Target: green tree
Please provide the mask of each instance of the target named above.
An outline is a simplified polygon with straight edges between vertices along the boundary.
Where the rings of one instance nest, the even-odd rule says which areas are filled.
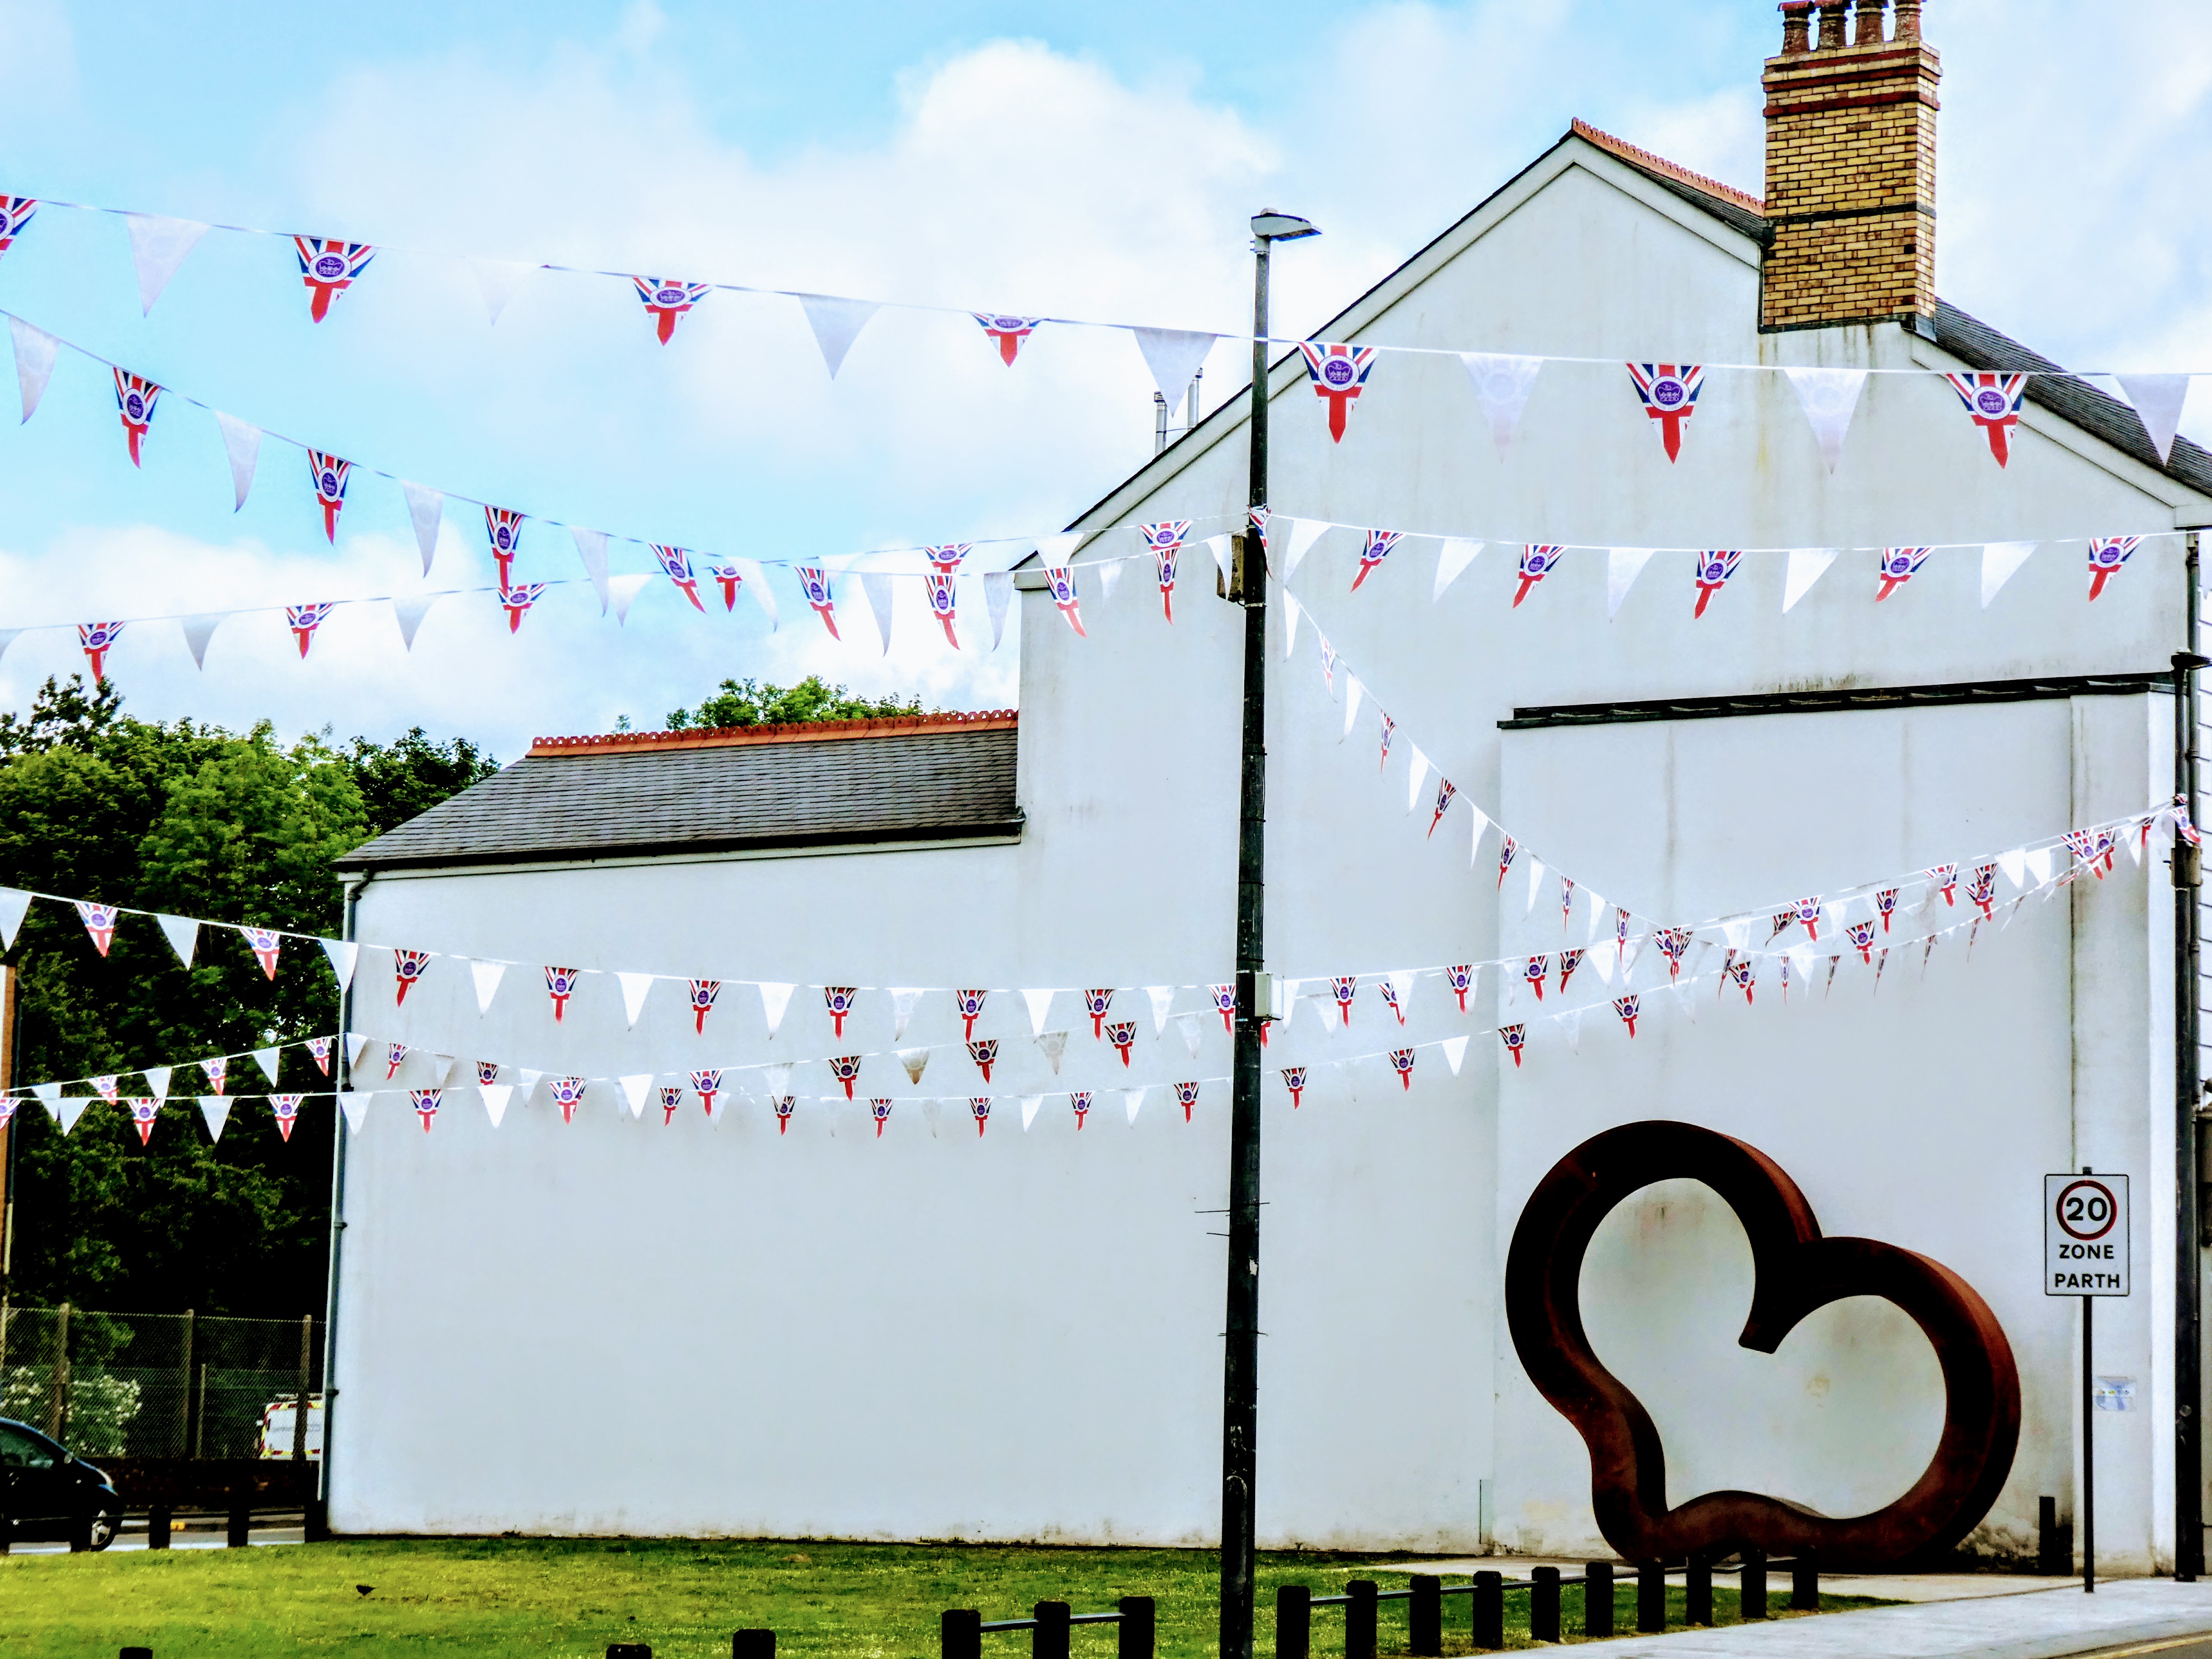
[[[854,696],[846,686],[826,684],[818,676],[811,675],[793,686],[783,687],[754,679],[727,679],[695,711],[680,708],[672,711],[665,720],[668,729],[737,727],[912,715],[924,712],[919,696],[902,702],[895,698],[875,700]]]
[[[357,737],[343,750],[362,794],[370,833],[381,835],[498,771],[497,761],[466,739],[456,737],[443,744],[433,744],[418,726],[386,746]]]

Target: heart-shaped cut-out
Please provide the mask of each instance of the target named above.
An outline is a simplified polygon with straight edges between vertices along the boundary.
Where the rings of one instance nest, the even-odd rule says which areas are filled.
[[[1686,1123],[1646,1121],[1595,1135],[1563,1158],[1536,1187],[1516,1225],[1504,1284],[1509,1324],[1522,1364],[1540,1392],[1577,1428],[1591,1455],[1593,1510],[1605,1540],[1630,1562],[1664,1561],[1758,1546],[1774,1554],[1814,1551],[1825,1568],[1870,1571],[1935,1553],[1956,1543],[1984,1517],[2005,1483],[2018,1445],[2021,1413],[2019,1379],[2010,1346],[1990,1309],[1960,1276],[1932,1259],[1875,1239],[1824,1237],[1806,1198],[1779,1165],[1747,1143]],[[1761,1493],[1711,1492],[1668,1509],[1663,1446],[1644,1406],[1595,1356],[1578,1307],[1581,1270],[1593,1236],[1607,1212],[1638,1189],[1683,1177],[1707,1184],[1729,1205],[1748,1236],[1755,1266],[1755,1291],[1741,1346],[1770,1354],[1807,1314],[1844,1297],[1876,1296],[1894,1304],[1917,1324],[1934,1348],[1947,1389],[1944,1426],[1933,1457],[1913,1486],[1893,1503],[1863,1516],[1833,1518]]]

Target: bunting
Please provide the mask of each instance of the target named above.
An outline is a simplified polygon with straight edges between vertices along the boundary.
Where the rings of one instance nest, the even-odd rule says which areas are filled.
[[[1741,551],[1711,550],[1701,551],[1697,555],[1694,578],[1697,592],[1693,617],[1702,618],[1711,598],[1720,591],[1735,572],[1742,556]]]
[[[1630,362],[1626,366],[1638,399],[1647,416],[1659,425],[1663,447],[1670,465],[1677,460],[1681,440],[1681,428],[1694,414],[1702,389],[1702,368],[1699,365]]]
[[[697,582],[690,565],[690,553],[684,548],[659,544],[648,544],[664,573],[689,601],[694,609],[704,614],[704,608],[697,591]],[[734,592],[732,589],[730,604],[733,606]]]
[[[1530,591],[1555,569],[1565,548],[1560,544],[1523,544],[1520,553],[1517,571],[1519,584],[1511,603],[1516,609],[1528,596]]]
[[[310,319],[318,324],[324,319],[334,296],[348,289],[372,260],[376,249],[370,244],[335,239],[294,235],[301,281],[310,293]]]
[[[1333,442],[1342,441],[1350,407],[1364,391],[1375,362],[1376,348],[1304,341],[1300,348],[1315,394],[1328,404],[1328,428]]]
[[[1139,525],[1137,528],[1140,540],[1155,558],[1158,588],[1162,598],[1164,618],[1172,623],[1172,596],[1176,582],[1177,556],[1194,524],[1190,520],[1173,520]]]
[[[1042,319],[979,313],[973,313],[974,319],[989,338],[995,343],[1003,363],[1011,368],[1015,362],[1021,344],[1042,322]]]
[[[1932,550],[1925,545],[1885,548],[1880,557],[1878,602],[1887,599],[1900,586],[1918,573]]]
[[[2008,434],[2019,422],[2028,379],[2025,374],[1954,374],[1944,376],[1974,424],[1984,431],[1992,456],[2002,468],[2008,463]]]
[[[3,254],[12,247],[14,241],[34,215],[38,202],[33,198],[0,193],[0,254]]]
[[[666,278],[635,276],[631,277],[638,299],[653,321],[658,340],[664,345],[671,341],[678,318],[693,309],[710,291],[711,284],[684,282]]]
[[[516,511],[487,505],[483,507],[489,543],[495,564],[499,586],[503,590],[510,586],[512,564],[519,547],[520,534],[526,515]]]
[[[142,465],[142,444],[149,431],[161,387],[150,380],[117,367],[112,372],[119,417],[126,436],[129,456],[134,466]]]
[[[2088,544],[2087,561],[2090,575],[2089,599],[2094,602],[2100,594],[2107,580],[2118,573],[2142,538],[2139,537],[2092,538]]]
[[[334,545],[336,527],[343,505],[352,467],[350,463],[316,449],[307,448],[305,452],[313,489],[322,512],[328,542]],[[244,490],[239,492],[242,507]]]

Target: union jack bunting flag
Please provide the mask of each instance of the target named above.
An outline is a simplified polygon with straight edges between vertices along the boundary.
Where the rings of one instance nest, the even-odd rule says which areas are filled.
[[[1559,878],[1560,884],[1560,905],[1564,927],[1571,921],[1576,884],[1573,879],[1562,873]]]
[[[1537,1000],[1540,1002],[1544,997],[1546,979],[1549,970],[1549,955],[1534,955],[1525,959],[1523,969],[1524,981],[1534,988]]]
[[[296,1119],[304,1094],[273,1094],[267,1097],[282,1138],[287,1144]]]
[[[1259,537],[1264,547],[1267,544],[1269,522],[1273,516],[1273,510],[1264,505],[1248,509],[1248,517],[1254,531]]]
[[[1395,735],[1395,722],[1386,712],[1378,711],[1380,720],[1380,744],[1378,770],[1387,769],[1387,763]]]
[[[1819,895],[1797,900],[1795,906],[1796,919],[1805,927],[1808,941],[1817,942],[1818,936],[1817,928],[1821,915],[1821,902]]]
[[[1755,981],[1755,961],[1747,956],[1739,957],[1728,964],[1727,975],[1744,993],[1747,1006],[1753,1002],[1753,990]]]
[[[142,1142],[142,1146],[149,1144],[159,1110],[159,1103],[153,1098],[139,1097],[131,1099],[128,1103],[129,1110]]]
[[[793,567],[807,602],[821,618],[832,638],[840,639],[834,616],[834,599],[830,579],[823,568]]]
[[[332,1039],[329,1037],[313,1037],[307,1040],[306,1046],[321,1073],[326,1076],[330,1073],[330,1056],[332,1046]]]
[[[1079,613],[1079,598],[1073,567],[1047,567],[1045,573],[1055,605],[1078,635],[1087,637]]]
[[[1089,1091],[1070,1091],[1069,1097],[1071,1108],[1074,1114],[1079,1132],[1083,1128],[1088,1111],[1092,1104],[1092,1094]]]
[[[846,1097],[849,1101],[854,1098],[854,1088],[863,1057],[858,1054],[830,1058],[827,1061],[834,1078],[842,1084]],[[988,1068],[985,1073],[987,1082],[988,1079]]]
[[[721,1088],[722,1072],[719,1067],[693,1070],[689,1077],[692,1091],[700,1097],[706,1116],[712,1117],[715,1100]]]
[[[116,905],[76,900],[74,904],[99,954],[104,958],[107,954],[118,924],[118,908]]]
[[[1880,557],[1877,602],[1885,599],[1917,573],[1932,550],[1929,546],[1885,547]]]
[[[671,340],[678,317],[690,311],[709,292],[711,284],[687,283],[672,279],[633,276],[631,279],[641,303],[653,319],[658,340],[665,345]]]
[[[1640,994],[1629,994],[1612,999],[1612,1005],[1616,1014],[1626,1026],[1631,1039],[1636,1035],[1635,1027],[1640,1007]]]
[[[0,193],[0,254],[4,254],[33,216],[37,204],[36,198]]]
[[[1394,531],[1370,529],[1364,532],[1364,541],[1360,556],[1359,566],[1352,585],[1352,591],[1356,591],[1371,572],[1381,564],[1401,538],[1403,533]]]
[[[148,433],[162,387],[149,380],[117,367],[112,372],[120,421],[125,432],[129,454],[135,467],[142,465],[142,444]]]
[[[1333,996],[1340,1008],[1342,1024],[1348,1027],[1350,1015],[1357,988],[1357,975],[1332,977],[1329,981]]]
[[[1440,778],[1431,821],[1428,834],[1431,838],[1456,793],[1455,786],[1448,780]]]
[[[1975,871],[1968,889],[1969,900],[1978,907],[1984,919],[1990,919],[1994,900],[1994,886],[1996,866],[1993,864],[1978,866]]]
[[[1333,697],[1334,692],[1334,672],[1339,659],[1337,652],[1329,640],[1316,629],[1318,648],[1323,671],[1325,684]]]
[[[397,986],[395,1005],[404,1003],[407,990],[421,978],[426,970],[432,954],[426,950],[396,949],[394,954]]]
[[[977,313],[971,314],[989,337],[996,343],[1003,363],[1010,368],[1015,362],[1021,343],[1030,336],[1043,319]]]
[[[396,1076],[397,1072],[404,1062],[410,1051],[408,1044],[398,1042],[388,1042],[386,1045],[387,1072],[386,1080],[391,1082]],[[210,1072],[218,1093],[222,1092],[222,1080]]]
[[[2201,845],[2203,833],[2195,826],[2187,799],[2177,794],[2169,811],[2173,819],[2177,834],[2193,845]],[[2145,830],[2145,846],[2148,841],[2148,824]]]
[[[1522,1065],[1522,1054],[1526,1042],[1527,1028],[1525,1023],[1516,1023],[1498,1028],[1498,1034],[1517,1069]]]
[[[1139,525],[1137,530],[1141,540],[1156,558],[1158,581],[1166,619],[1172,623],[1172,594],[1176,578],[1177,556],[1192,526],[1192,520],[1170,520]]]
[[[1860,951],[1863,961],[1870,964],[1877,924],[1874,920],[1846,924],[1845,932],[1852,945]]]
[[[888,1097],[872,1097],[869,1103],[875,1127],[876,1138],[880,1139],[885,1124],[893,1109],[894,1101]],[[1084,1097],[1087,1107],[1088,1097]],[[1080,1118],[1079,1114],[1079,1129],[1080,1127]]]
[[[1631,914],[1624,908],[1616,908],[1616,941],[1617,963],[1625,963],[1625,950],[1630,929]]]
[[[1138,1026],[1134,1021],[1109,1023],[1105,1028],[1106,1039],[1118,1050],[1122,1063],[1126,1069],[1130,1064],[1130,1056]]]
[[[1563,994],[1566,989],[1572,975],[1581,964],[1586,951],[1579,947],[1562,950],[1559,957],[1559,988]]]
[[[684,548],[656,544],[648,544],[663,571],[696,609],[703,614],[704,608],[698,593],[696,578],[691,568],[690,551]]]
[[[984,1134],[991,1109],[992,1099],[988,1097],[971,1097],[969,1100],[969,1106],[975,1122],[979,1139]]]
[[[543,971],[556,1021],[562,1020],[566,1003],[576,988],[580,977],[580,969],[571,967],[545,966]]]
[[[114,1074],[93,1078],[89,1079],[92,1087],[100,1097],[110,1103],[114,1103],[118,1097],[118,1079]]]
[[[1193,1108],[1200,1094],[1200,1085],[1197,1081],[1175,1083],[1172,1087],[1184,1111],[1187,1123],[1191,1121]]]
[[[957,1007],[964,1022],[963,1038],[972,1039],[974,1023],[982,1012],[988,994],[984,989],[956,989],[954,993]]]
[[[1414,1062],[1416,1052],[1413,1048],[1391,1049],[1389,1059],[1400,1079],[1402,1089],[1409,1091],[1411,1076]]]
[[[300,656],[303,660],[307,656],[315,631],[335,608],[334,602],[316,602],[285,606],[287,627],[294,633]]]
[[[372,259],[376,249],[370,244],[342,240],[294,235],[302,283],[311,294],[311,319],[319,324],[325,317],[333,296],[348,289]]]
[[[1395,986],[1386,977],[1377,981],[1377,989],[1386,1005],[1396,1017],[1398,1022],[1402,1027],[1407,1022],[1407,1017]]]
[[[1333,441],[1341,442],[1350,407],[1364,390],[1376,358],[1375,348],[1306,342],[1300,347],[1316,395],[1328,403],[1329,429]]]
[[[1110,1008],[1114,994],[1113,990],[1105,988],[1085,989],[1081,994],[1085,1010],[1094,1020],[1094,1037],[1103,1036],[1103,1023]]]
[[[719,980],[703,979],[689,980],[689,1004],[695,1014],[695,1032],[703,1036],[704,1020],[714,1008],[721,984]]]
[[[966,1048],[970,1058],[978,1066],[983,1080],[988,1083],[991,1078],[991,1068],[996,1059],[1000,1044],[998,1039],[975,1039],[967,1042]]]
[[[2093,601],[2100,596],[2106,581],[2123,567],[2142,538],[2139,537],[2092,538],[2087,544],[2087,561],[2091,580],[2088,598]]]
[[[328,542],[334,545],[336,527],[345,498],[352,463],[310,447],[306,452],[313,487],[322,511]]]
[[[1972,374],[1948,374],[1945,377],[1974,423],[1984,430],[1992,455],[2002,468],[2008,462],[2008,430],[2018,423],[2028,379],[2025,374],[1976,373]]]
[[[925,557],[933,569],[948,574],[957,573],[967,555],[972,550],[973,544],[961,543],[926,546],[922,550]]]
[[[1955,892],[1957,883],[1957,864],[1952,863],[1931,867],[1923,872],[1923,875],[1934,884],[1941,893],[1948,908],[1955,904]]]
[[[680,1086],[661,1085],[658,1090],[658,1097],[664,1111],[664,1127],[671,1124],[674,1115],[680,1105],[684,1091]]]
[[[709,567],[711,574],[720,587],[725,600],[726,612],[733,611],[736,597],[743,581],[742,573],[737,568],[716,564]]]
[[[1796,911],[1794,906],[1772,915],[1769,941],[1770,945],[1796,921]]]
[[[430,1133],[433,1120],[440,1109],[442,1093],[441,1088],[434,1088],[410,1090],[412,1108],[419,1116],[425,1133]]]
[[[496,507],[487,505],[484,508],[489,544],[496,565],[499,585],[503,589],[510,584],[512,563],[518,550],[520,531],[526,515],[514,510]]]
[[[556,1103],[560,1106],[564,1124],[573,1122],[573,1114],[586,1087],[587,1080],[578,1077],[564,1077],[550,1079],[549,1085]]]
[[[518,633],[521,618],[544,592],[547,585],[544,583],[530,583],[511,586],[502,583],[498,592],[498,602],[506,613],[511,635]]]
[[[1791,982],[1791,958],[1785,953],[1780,957],[1778,965],[1778,975],[1785,1004],[1787,1003]]]
[[[1887,934],[1891,929],[1892,920],[1898,903],[1899,890],[1894,887],[1878,890],[1874,896],[1883,933]]]
[[[1702,389],[1702,367],[1696,364],[1626,363],[1638,397],[1647,416],[1659,424],[1665,452],[1671,464],[1678,459],[1682,427],[1694,413]]]
[[[218,1056],[199,1061],[199,1066],[208,1080],[210,1088],[216,1096],[222,1097],[226,1093],[228,1056]],[[398,1049],[403,1059],[406,1051],[404,1045],[392,1045]]]
[[[1448,984],[1456,995],[1460,1012],[1467,1013],[1466,998],[1474,984],[1474,968],[1473,964],[1459,964],[1447,967],[1444,971]]]
[[[1677,978],[1683,957],[1692,939],[1691,930],[1680,927],[1668,927],[1655,930],[1654,939],[1668,961],[1670,981]]]
[[[785,1133],[795,1109],[795,1097],[787,1096],[773,1097],[772,1104],[777,1120],[780,1136]]]
[[[842,1036],[843,1020],[852,1011],[856,987],[823,987],[824,1008],[833,1018],[834,1025],[833,1036]]]
[[[1501,833],[1502,838],[1498,863],[1498,888],[1502,891],[1502,884],[1517,854],[1517,842],[1511,835]]]
[[[930,612],[939,623],[949,645],[957,650],[961,647],[956,633],[957,607],[956,577],[949,572],[933,569],[925,574],[926,595]]]
[[[246,926],[240,930],[266,977],[273,981],[276,975],[283,935],[278,930]],[[327,1054],[327,1039],[323,1039],[325,1050]]]
[[[1523,544],[1519,556],[1518,568],[1519,586],[1511,603],[1516,609],[1526,598],[1533,587],[1555,569],[1564,550],[1564,544]]]
[[[475,1064],[477,1081],[479,1086],[490,1086],[498,1084],[499,1062],[478,1060]]]
[[[11,1121],[21,1102],[21,1097],[10,1095],[0,1097],[0,1128],[4,1128]]]
[[[2065,838],[2066,843],[2081,862],[2090,866],[2100,880],[2112,869],[2118,842],[2110,831],[2100,830],[2094,832],[2069,832]]]
[[[1300,1107],[1303,1090],[1307,1081],[1308,1067],[1302,1066],[1281,1068],[1280,1074],[1291,1099],[1294,1109]]]
[[[1711,597],[1721,589],[1733,574],[1742,556],[1741,550],[1706,550],[1698,553],[1694,574],[1698,593],[1692,618],[1701,618]]]
[[[1234,984],[1214,984],[1209,986],[1209,993],[1223,1019],[1224,1031],[1232,1032],[1235,1008]]]

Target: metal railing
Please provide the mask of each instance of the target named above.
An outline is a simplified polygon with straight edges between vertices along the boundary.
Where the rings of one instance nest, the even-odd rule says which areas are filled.
[[[1034,1604],[1030,1618],[986,1621],[976,1609],[948,1609],[940,1617],[940,1659],[981,1659],[983,1635],[1026,1630],[1031,1632],[1031,1659],[1070,1659],[1070,1633],[1074,1626],[1117,1625],[1117,1659],[1153,1659],[1156,1640],[1156,1602],[1149,1596],[1125,1596],[1111,1612],[1074,1613],[1067,1602],[1049,1600]]]

